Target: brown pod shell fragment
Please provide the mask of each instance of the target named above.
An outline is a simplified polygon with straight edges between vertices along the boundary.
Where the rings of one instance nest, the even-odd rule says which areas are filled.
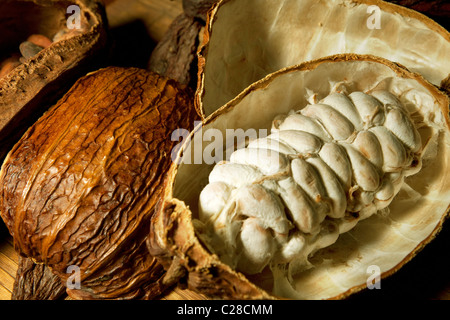
[[[171,139],[172,131],[178,128],[190,130],[197,117],[190,92],[174,81],[145,70],[110,67],[89,74],[77,81],[68,93],[30,128],[7,156],[0,173],[0,213],[14,240],[15,249],[22,255],[49,266],[67,287],[67,292],[73,299],[113,299],[152,298],[160,294],[168,286],[161,281],[165,270],[148,252],[145,241],[150,227],[150,218],[161,195],[164,176],[171,163],[171,151],[177,142]],[[80,269],[79,287],[71,285],[70,265]]]
[[[43,264],[36,264],[29,258],[19,256],[19,263],[12,293],[11,300],[55,300],[60,299],[65,296],[66,288],[62,283],[59,277],[51,272],[50,268]]]
[[[22,46],[26,56],[20,59],[23,63],[17,66],[5,76],[0,78],[0,159],[3,160],[6,154],[28,128],[34,122],[52,105],[63,95],[78,78],[102,62],[99,58],[107,44],[106,21],[106,15],[101,1],[81,0],[70,1],[58,0],[43,1],[31,0],[6,0],[0,2],[0,33],[2,37],[0,43],[0,53],[5,56],[19,51],[20,43],[26,43],[26,47]],[[50,44],[50,40],[59,30],[67,28],[67,22],[79,18],[81,27],[78,35],[67,40]],[[78,13],[68,12],[68,8],[74,5],[80,8],[78,16],[72,16]],[[38,51],[36,46],[43,49]]]

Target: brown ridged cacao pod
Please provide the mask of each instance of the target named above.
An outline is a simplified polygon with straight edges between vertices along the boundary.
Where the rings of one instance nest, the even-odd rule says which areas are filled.
[[[68,287],[67,293],[73,299],[111,299],[152,298],[161,293],[167,286],[161,282],[164,270],[148,252],[145,242],[150,225],[150,218],[162,191],[164,175],[171,163],[171,151],[176,142],[171,140],[172,131],[178,128],[191,129],[197,115],[193,106],[192,94],[176,82],[145,70],[130,68],[109,67],[87,75],[76,82],[69,92],[28,130],[7,156],[0,173],[0,213],[14,239],[15,249],[23,256],[31,258],[34,262],[47,265],[66,285],[72,279],[67,267],[76,266],[80,271],[80,288]]]

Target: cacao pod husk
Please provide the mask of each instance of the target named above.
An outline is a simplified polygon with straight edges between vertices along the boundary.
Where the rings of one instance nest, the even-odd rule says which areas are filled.
[[[360,0],[350,2],[343,0],[335,0],[324,2],[306,0],[258,1],[221,0],[217,3],[209,13],[202,44],[199,50],[199,68],[196,98],[196,107],[203,117],[207,117],[235,97],[251,84],[280,69],[330,55],[348,53],[375,55],[403,65],[411,71],[416,72],[435,85],[441,86],[443,80],[450,75],[450,34],[445,28],[423,14],[408,8],[384,1]]]
[[[8,154],[0,173],[0,213],[14,240],[14,246],[19,254],[49,267],[66,287],[69,297],[76,299],[150,299],[160,294],[171,284],[163,283],[164,269],[148,252],[145,241],[150,227],[150,219],[163,189],[163,180],[171,162],[171,150],[177,142],[171,140],[172,131],[178,128],[191,128],[197,115],[193,106],[192,93],[176,82],[146,70],[131,68],[109,67],[89,74],[78,80],[72,88],[30,128]],[[79,286],[73,285],[71,274],[67,271],[71,265],[79,268]]]
[[[62,299],[66,294],[66,288],[57,275],[53,274],[49,267],[43,264],[35,264],[32,259],[20,256],[19,257],[19,262],[13,289],[11,300],[53,300]]]

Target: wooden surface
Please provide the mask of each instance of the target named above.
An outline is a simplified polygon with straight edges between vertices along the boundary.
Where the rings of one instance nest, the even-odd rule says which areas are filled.
[[[112,64],[126,66],[145,67],[152,50],[156,44],[162,37],[173,19],[182,12],[181,0],[105,0],[107,7],[107,15],[112,36],[114,40],[115,52],[112,58]],[[450,223],[446,222],[443,230],[436,239],[398,272],[389,278],[381,280],[381,290],[367,290],[350,298],[350,300],[385,299],[429,299],[450,300],[450,255],[448,254],[450,241]],[[0,226],[0,300],[10,300],[18,263],[18,256],[13,247],[12,239],[6,232],[4,226]],[[186,290],[176,289],[167,293],[162,299],[173,300],[206,299],[202,295]]]
[[[9,300],[11,296],[15,276],[18,264],[18,257],[12,245],[12,239],[4,234],[0,241],[0,300]]]

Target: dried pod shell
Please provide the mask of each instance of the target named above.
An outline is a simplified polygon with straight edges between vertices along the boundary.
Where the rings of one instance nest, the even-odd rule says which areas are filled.
[[[391,2],[399,5],[404,6],[422,13],[433,19],[440,22],[444,27],[448,28],[450,25],[448,19],[450,12],[450,8],[446,1],[438,0],[390,0],[387,2]]]
[[[1,55],[6,55],[18,51],[22,42],[28,44],[23,48],[27,56],[20,59],[23,63],[18,65],[5,76],[0,79],[0,159],[3,160],[6,154],[32,124],[52,105],[62,96],[79,77],[85,74],[100,63],[99,58],[107,44],[106,23],[106,18],[103,6],[100,1],[82,0],[69,1],[59,0],[43,1],[31,0],[6,0],[0,2],[0,33],[2,37],[0,44]],[[30,46],[36,48],[36,33],[50,39],[60,30],[67,28],[66,22],[73,17],[66,12],[71,4],[79,7],[80,32],[78,36],[62,41],[54,43],[38,52],[30,50]],[[46,45],[41,42],[39,48]]]
[[[397,271],[436,236],[449,212],[450,183],[449,174],[450,139],[449,98],[421,76],[380,57],[347,54],[327,57],[278,71],[251,85],[235,98],[205,120],[201,130],[195,129],[178,154],[176,163],[169,170],[163,199],[153,217],[148,245],[150,252],[169,270],[184,270],[182,282],[190,288],[215,298],[252,299],[292,298],[297,299],[320,299],[343,298],[366,288],[367,267],[376,264],[380,269],[382,278],[390,275]],[[224,135],[230,129],[253,130],[272,127],[272,120],[279,115],[302,110],[308,103],[308,91],[314,92],[319,101],[336,90],[335,84],[344,81],[347,94],[355,91],[386,90],[401,98],[415,116],[415,125],[423,142],[420,152],[423,162],[422,170],[407,178],[395,172],[385,173],[390,182],[380,182],[378,198],[368,198],[362,190],[359,195],[363,201],[386,201],[398,192],[383,214],[374,214],[368,217],[366,208],[355,210],[353,215],[325,219],[318,233],[302,238],[292,233],[292,244],[285,246],[279,258],[292,259],[294,250],[299,258],[289,266],[289,270],[277,265],[265,268],[261,273],[249,275],[237,271],[238,266],[222,260],[215,252],[222,248],[215,248],[205,231],[208,226],[198,220],[198,201],[201,190],[207,183],[209,173],[214,167],[210,164],[191,164],[192,153],[188,151],[198,139],[197,135],[210,129],[220,130]],[[271,252],[272,248],[267,242],[267,234],[261,232],[257,237],[259,244]],[[273,231],[273,241],[284,242],[286,237]],[[273,179],[283,180],[286,175],[272,175]],[[268,260],[254,260],[261,264]],[[207,142],[201,148],[208,148]],[[255,271],[247,265],[248,271]],[[305,156],[307,160],[315,158]],[[233,230],[233,235],[240,234]]]
[[[29,258],[19,256],[19,260],[17,272],[11,297],[11,300],[54,300],[59,299],[65,296],[66,288],[61,281],[59,277],[52,272],[49,267],[43,264],[36,264]]]
[[[196,79],[196,75],[197,69],[193,67],[197,65],[196,53],[199,43],[199,33],[203,25],[195,19],[185,14],[181,14],[172,22],[168,30],[152,52],[147,69],[173,79],[184,85],[188,85],[195,89]]]
[[[0,172],[0,214],[14,239],[14,247],[22,255],[48,266],[66,284],[71,274],[66,272],[69,266],[79,267],[81,288],[71,287],[66,290],[73,299],[112,299],[151,298],[161,293],[167,286],[162,283],[163,269],[148,252],[145,242],[154,208],[160,197],[165,172],[171,166],[170,152],[177,142],[170,139],[173,130],[180,128],[190,129],[197,117],[192,100],[192,92],[185,90],[176,82],[144,70],[110,67],[92,73],[78,80],[68,93],[30,128],[9,153]]]
[[[428,17],[413,10],[379,0],[334,0],[326,1],[304,0],[250,0],[246,1],[232,0],[222,0],[216,4],[209,14],[202,47],[199,52],[199,68],[196,103],[199,113],[206,117],[235,97],[249,85],[271,73],[293,65],[331,55],[344,53],[367,54],[379,56],[406,66],[410,71],[422,74],[425,79],[438,86],[450,73],[450,33]],[[375,17],[380,22],[380,26],[370,24]]]

